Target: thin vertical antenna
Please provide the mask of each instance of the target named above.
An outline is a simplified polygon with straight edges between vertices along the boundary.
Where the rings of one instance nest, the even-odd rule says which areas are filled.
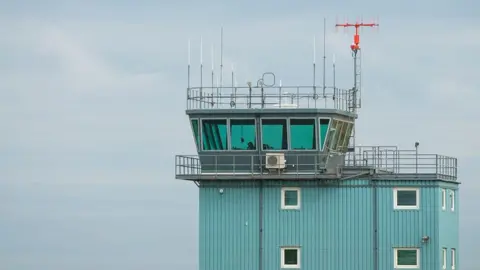
[[[201,37],[200,42],[200,105],[202,109],[203,105],[202,107],[203,104],[203,37]]]
[[[187,78],[188,76],[187,83],[187,109],[189,104],[188,104],[190,96],[190,59],[191,61],[190,56],[191,56],[190,39],[188,41],[188,57],[187,74]]]
[[[212,43],[211,48],[211,66],[212,64],[211,71],[211,93],[212,97],[211,104],[212,108],[214,105],[214,46]]]
[[[223,26],[221,27],[221,31],[220,52],[220,83],[217,82],[217,105],[219,102],[219,87],[221,88],[223,84]],[[220,90],[221,92],[221,89]]]
[[[234,90],[234,88],[233,90],[234,86],[234,65],[232,62],[231,67],[231,75],[232,91],[232,95]]]
[[[187,70],[188,76],[188,89],[190,89],[190,71],[191,55],[191,51],[190,38],[188,41],[188,72]]]
[[[314,93],[313,97],[316,103],[317,94],[316,91],[316,38],[314,34],[313,41],[313,85]]]
[[[224,86],[223,85],[223,25],[221,28],[221,44],[220,61],[220,87]]]
[[[337,106],[337,102],[335,102],[336,94],[336,67],[335,58],[335,54],[333,54],[333,99],[335,103],[335,106]]]
[[[326,78],[325,80],[326,74],[326,19],[324,16],[324,25],[323,42],[323,97],[325,100],[326,102],[326,97],[325,93],[326,89]]]

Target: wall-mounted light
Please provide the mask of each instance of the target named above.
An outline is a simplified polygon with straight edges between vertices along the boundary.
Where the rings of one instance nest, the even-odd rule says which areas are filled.
[[[430,237],[428,236],[423,236],[422,238],[422,242],[425,243],[427,243],[430,239]]]
[[[222,188],[220,188],[219,191],[220,194],[223,194],[224,193],[224,189]]]

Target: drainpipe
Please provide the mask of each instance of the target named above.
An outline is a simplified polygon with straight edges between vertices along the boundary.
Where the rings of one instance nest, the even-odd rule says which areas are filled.
[[[372,196],[373,224],[373,230],[374,228],[373,235],[373,246],[374,270],[378,270],[378,215],[377,208],[378,210],[377,201],[377,187],[376,183],[372,178],[370,181],[370,185],[372,188]]]
[[[263,269],[263,199],[264,185],[264,181],[260,179],[259,184],[259,264],[258,269],[261,270]],[[260,115],[257,114],[255,117],[256,119],[256,124],[257,136],[256,140],[258,152],[258,159],[260,174],[263,174],[263,161],[262,150],[263,146],[261,144],[261,134]],[[253,156],[252,159],[253,163]]]

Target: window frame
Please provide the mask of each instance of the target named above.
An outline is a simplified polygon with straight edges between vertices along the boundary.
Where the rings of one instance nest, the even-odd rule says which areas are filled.
[[[281,209],[284,210],[300,210],[301,208],[301,188],[297,187],[282,187],[281,190]],[[285,192],[288,191],[296,191],[297,193],[297,204],[295,205],[285,205]]]
[[[447,269],[447,248],[443,247],[442,250],[442,269]]]
[[[457,249],[453,248],[451,250],[451,269],[454,270],[455,270],[456,266],[456,250]]]
[[[318,151],[319,147],[318,148],[319,140],[319,132],[317,129],[321,128],[318,125],[316,117],[288,117],[287,120],[287,130],[288,150],[291,151],[297,152],[301,152],[308,151],[306,152]],[[292,147],[291,124],[291,120],[313,120],[314,128],[315,144],[315,148],[313,149],[293,149]],[[263,144],[262,142],[262,146],[263,148]]]
[[[280,249],[281,254],[280,259],[281,257],[280,266],[283,269],[297,269],[301,268],[301,250],[299,246],[282,246]],[[287,250],[296,250],[297,252],[297,264],[295,265],[286,265],[285,262],[285,251]]]
[[[201,150],[202,146],[203,146],[202,141],[201,124],[200,118],[194,117],[196,118],[190,118],[190,124],[194,139],[194,142],[196,146],[197,151]],[[198,139],[198,145],[197,142],[197,138],[195,137],[195,133],[193,123],[194,120],[198,121],[197,122],[197,130],[199,138]]]
[[[319,117],[318,120],[318,148],[320,151],[324,151],[327,141],[329,134],[330,128],[332,124],[333,121],[331,117]],[[326,136],[324,141],[322,145],[320,145],[321,141],[321,120],[329,120],[329,122],[327,128]]]
[[[343,141],[340,146],[340,149],[338,149],[338,144],[337,147],[338,151],[346,152],[348,149],[350,139],[351,135],[353,132],[355,127],[355,123],[352,121],[342,121],[348,124],[347,125],[345,133],[347,132],[350,127],[351,127],[350,132],[349,134],[344,134],[346,135]]]
[[[216,152],[225,152],[230,151],[230,141],[229,143],[230,136],[229,129],[230,123],[230,119],[226,117],[214,117],[210,118],[208,117],[206,118],[202,118],[198,119],[202,122],[200,122],[201,147],[201,151],[204,151],[209,153]],[[208,150],[204,149],[203,138],[203,121],[205,120],[226,120],[227,141],[227,145],[226,149],[222,150]]]
[[[445,211],[446,209],[447,200],[446,199],[446,193],[447,193],[445,188],[444,187],[441,191],[441,193],[442,199],[441,197],[442,202],[441,207],[442,205],[442,210]]]
[[[324,144],[325,144],[326,149],[331,151],[335,151],[336,150],[331,147],[332,141],[336,138],[338,131],[337,126],[337,122],[339,122],[340,121],[335,118],[331,118],[330,121],[329,125],[326,139]],[[333,126],[333,124],[335,121],[335,126]]]
[[[411,247],[413,248],[394,248],[394,268],[397,269],[416,269],[420,268],[420,249],[415,247]],[[398,265],[398,251],[400,251],[401,250],[415,250],[416,252],[416,265]]]
[[[454,212],[455,210],[455,192],[454,190],[450,190],[450,208],[451,212]]]
[[[257,118],[253,117],[236,117],[234,118],[229,118],[228,125],[228,136],[229,134],[228,148],[230,151],[234,151],[235,153],[240,152],[247,152],[258,151],[258,147],[260,147],[257,145],[258,139],[258,133],[259,133],[257,129]],[[252,150],[246,150],[240,149],[242,150],[237,149],[233,150],[231,142],[232,142],[231,131],[231,120],[251,120],[253,119],[254,120],[255,132],[255,143],[256,149]]]
[[[393,197],[394,209],[397,210],[416,210],[420,209],[420,190],[419,188],[409,187],[397,187],[393,188]],[[398,191],[416,191],[416,205],[412,206],[406,206],[398,205]]]
[[[268,152],[285,152],[290,150],[290,143],[289,145],[290,139],[290,134],[289,122],[288,117],[260,117],[260,139],[261,145],[259,146],[261,151]],[[285,149],[263,149],[264,142],[263,139],[263,121],[264,119],[269,120],[284,120],[286,121],[287,139],[287,148]]]

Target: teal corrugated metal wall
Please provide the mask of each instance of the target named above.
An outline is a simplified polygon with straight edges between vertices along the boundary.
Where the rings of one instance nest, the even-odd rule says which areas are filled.
[[[444,233],[439,233],[439,244],[440,248],[447,248],[447,270],[450,270],[452,265],[451,256],[451,250],[456,248],[456,262],[455,269],[461,269],[460,267],[459,258],[461,254],[459,247],[459,195],[458,184],[450,183],[441,183],[440,187],[437,191],[437,200],[440,206],[441,205],[442,197],[442,189],[445,189],[447,193],[446,200],[446,209],[442,211],[441,207],[438,208],[439,218],[439,231]],[[454,211],[451,211],[451,203],[449,194],[452,190],[454,193]],[[441,252],[439,252],[439,256],[441,256]]]
[[[301,269],[358,270],[374,270],[374,210],[373,205],[375,192],[367,180],[349,180],[340,184],[330,185],[304,181],[296,182],[265,181],[262,194],[263,206],[263,257],[263,270],[280,270],[280,246],[301,246]],[[260,191],[258,182],[235,182],[203,181],[200,187],[200,270],[247,270],[259,269],[260,224]],[[440,269],[440,245],[438,220],[441,207],[439,182],[433,181],[376,181],[378,239],[378,270],[393,269],[393,247],[420,247],[420,269]],[[420,210],[393,210],[393,188],[396,186],[420,187]],[[294,186],[301,187],[301,210],[281,210],[281,186]],[[430,238],[429,243],[422,243],[421,238],[427,234]],[[458,241],[458,236],[452,236],[450,241]]]

